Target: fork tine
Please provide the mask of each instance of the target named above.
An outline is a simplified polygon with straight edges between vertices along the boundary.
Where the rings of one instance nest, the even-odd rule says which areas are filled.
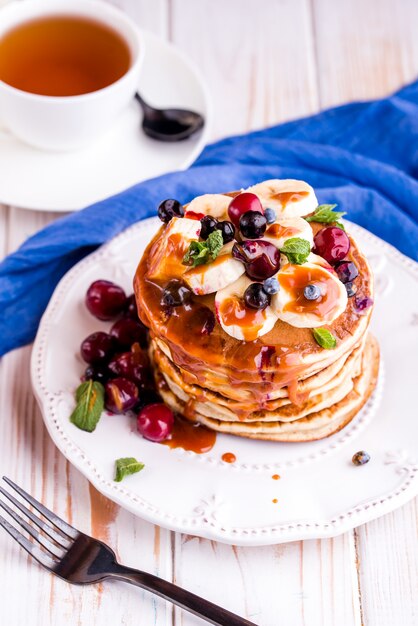
[[[0,506],[27,532],[50,553],[60,559],[63,558],[67,551],[63,549],[54,544],[45,537],[38,532],[34,527],[29,524],[18,514],[13,510],[4,502],[0,499]]]
[[[68,537],[63,535],[41,519],[36,516],[33,512],[28,509],[2,487],[0,485],[0,493],[4,495],[10,501],[25,515],[36,525],[47,534],[47,535],[64,548],[68,548],[72,545],[72,541]]]
[[[3,476],[3,480],[36,509],[40,513],[45,517],[60,530],[71,538],[76,539],[80,533],[73,527],[60,518],[31,496],[7,477]]]
[[[35,545],[25,537],[13,526],[0,515],[0,525],[34,558],[42,565],[48,569],[54,570],[58,563],[58,562]]]

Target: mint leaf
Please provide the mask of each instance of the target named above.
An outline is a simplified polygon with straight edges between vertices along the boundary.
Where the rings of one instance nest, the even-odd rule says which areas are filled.
[[[76,391],[76,398],[77,404],[70,417],[70,421],[79,428],[90,433],[94,431],[104,409],[104,388],[102,384],[95,381],[90,380],[80,384]]]
[[[183,258],[182,263],[186,265],[190,265],[193,267],[203,264],[207,263],[209,256],[209,252],[208,247],[206,242],[192,241],[190,244],[189,248]]]
[[[326,223],[326,224],[338,222],[347,212],[338,212],[333,209],[338,205],[334,204],[323,204],[325,205],[320,205],[315,209],[315,213],[309,217],[305,218],[307,222],[313,222]],[[337,225],[344,230],[344,227],[339,223],[335,225]]]
[[[280,252],[286,255],[288,259],[289,263],[294,264],[300,265],[306,262],[308,257],[310,253],[310,243],[306,240],[297,237],[286,240],[283,246],[280,250]]]
[[[121,482],[126,476],[134,474],[139,472],[145,467],[143,463],[139,462],[133,457],[127,457],[115,460],[115,476],[114,481]]]
[[[206,242],[208,246],[210,256],[213,261],[218,256],[223,245],[223,238],[221,230],[216,230],[209,234]]]
[[[315,339],[318,344],[325,349],[334,349],[337,344],[336,339],[332,333],[328,329],[322,328],[313,328],[313,334]]]
[[[186,265],[190,265],[193,267],[210,262],[212,260],[216,259],[223,245],[223,238],[220,230],[216,230],[208,236],[207,241],[192,241],[189,246],[189,248],[183,258],[182,263]]]

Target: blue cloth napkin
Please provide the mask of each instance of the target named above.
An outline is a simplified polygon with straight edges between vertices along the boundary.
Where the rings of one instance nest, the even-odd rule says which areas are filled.
[[[418,261],[418,80],[388,98],[376,101],[350,104],[331,109],[310,117],[240,136],[228,138],[208,146],[194,164],[186,171],[171,173],[143,182],[120,194],[56,221],[27,240],[19,249],[0,263],[0,355],[33,340],[42,314],[58,281],[71,266],[132,223],[155,214],[159,201],[171,196],[185,203],[198,194],[238,189],[269,178],[293,178],[306,180],[315,188],[320,203],[337,203],[340,209],[348,212],[348,217],[397,247],[406,254]]]

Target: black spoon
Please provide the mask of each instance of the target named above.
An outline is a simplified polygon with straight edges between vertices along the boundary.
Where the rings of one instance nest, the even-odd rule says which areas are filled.
[[[172,108],[164,109],[156,109],[147,104],[140,95],[136,92],[135,97],[142,109],[144,114],[142,125],[145,134],[157,140],[167,142],[174,142],[186,139],[203,127],[204,123],[204,118],[199,114],[189,110]]]

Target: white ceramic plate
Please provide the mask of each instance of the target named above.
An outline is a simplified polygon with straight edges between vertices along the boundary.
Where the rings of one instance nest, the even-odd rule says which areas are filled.
[[[136,434],[132,417],[103,415],[95,432],[89,435],[73,426],[68,419],[74,405],[73,395],[83,370],[78,348],[83,338],[94,330],[107,329],[107,325],[93,318],[84,307],[84,295],[90,283],[101,277],[121,284],[130,292],[135,268],[143,249],[159,224],[154,218],[136,224],[78,264],[60,282],[43,317],[34,346],[32,360],[32,381],[48,430],[59,449],[103,494],[141,517],[172,529],[240,545],[256,545],[335,535],[398,507],[418,493],[418,425],[416,406],[416,366],[413,362],[418,338],[417,265],[387,244],[354,224],[349,227],[369,258],[376,276],[376,303],[372,329],[379,339],[388,384],[384,385],[382,372],[376,392],[363,411],[342,431],[323,441],[300,444],[261,442],[219,434],[215,446],[209,453],[201,455],[148,442]],[[118,483],[113,482],[115,458],[133,456],[145,463],[145,470]],[[350,461],[357,450],[368,450],[372,460],[366,465],[357,468]],[[220,460],[223,452],[234,452],[238,461],[231,466]],[[278,472],[280,480],[271,479]]]
[[[79,151],[63,153],[42,151],[28,146],[6,131],[0,131],[0,203],[36,210],[62,211],[73,211],[118,193],[139,182],[167,172],[185,168],[192,163],[201,151],[207,140],[211,116],[210,104],[205,85],[199,73],[174,46],[147,32],[141,32],[145,43],[145,56],[138,90],[150,104],[160,107],[170,106],[194,109],[204,115],[206,122],[203,130],[187,140],[171,144],[155,141],[145,136],[140,127],[142,115],[138,105],[134,100],[107,133],[87,148]]]

